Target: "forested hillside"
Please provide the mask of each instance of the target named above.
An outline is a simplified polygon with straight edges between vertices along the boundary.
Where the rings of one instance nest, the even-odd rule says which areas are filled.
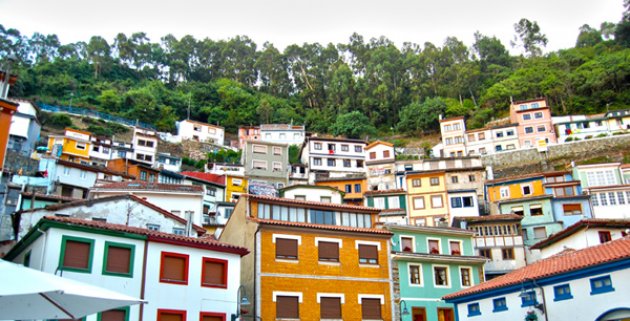
[[[524,19],[515,24],[515,45],[524,54],[512,57],[503,43],[493,36],[475,33],[475,42],[469,47],[457,38],[447,38],[443,44],[425,44],[406,43],[400,48],[384,37],[368,40],[357,34],[351,35],[347,43],[290,45],[281,52],[271,42],[258,45],[246,36],[237,36],[228,40],[199,39],[167,35],[158,40],[148,38],[145,33],[119,34],[113,40],[94,36],[86,42],[61,44],[56,36],[36,33],[31,36],[22,35],[19,30],[0,25],[0,59],[14,58],[13,70],[20,76],[10,95],[48,103],[88,107],[154,124],[161,130],[173,130],[175,121],[186,117],[189,105],[192,119],[223,125],[231,132],[241,125],[276,122],[305,124],[309,130],[357,137],[369,133],[400,133],[407,134],[436,130],[438,113],[448,116],[467,115],[470,128],[482,127],[485,122],[506,113],[511,97],[516,100],[544,96],[548,98],[556,115],[599,112],[630,107],[630,0],[625,0],[626,11],[618,24],[606,22],[596,29],[584,24],[573,48],[542,54],[547,38],[535,22]]]

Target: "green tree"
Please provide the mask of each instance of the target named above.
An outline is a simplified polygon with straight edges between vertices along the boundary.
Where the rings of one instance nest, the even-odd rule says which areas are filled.
[[[536,57],[542,55],[542,47],[546,46],[548,41],[546,36],[542,34],[539,26],[537,22],[523,18],[517,23],[513,25],[516,33],[514,39],[511,43],[513,47],[521,47],[529,57]]]
[[[376,134],[376,128],[370,123],[369,118],[358,111],[353,111],[339,116],[331,128],[332,133],[337,136],[341,135],[350,138],[362,138],[367,135],[370,136]]]
[[[396,127],[398,131],[406,133],[413,133],[423,131],[428,131],[437,130],[439,115],[443,115],[446,109],[446,104],[442,98],[437,97],[435,98],[428,98],[422,103],[415,102],[403,107],[399,115],[400,120]]]
[[[587,24],[585,24],[580,28],[580,32],[577,39],[576,43],[576,47],[581,48],[586,47],[590,47],[594,46],[602,41],[602,35],[600,31],[596,29],[592,28]]]

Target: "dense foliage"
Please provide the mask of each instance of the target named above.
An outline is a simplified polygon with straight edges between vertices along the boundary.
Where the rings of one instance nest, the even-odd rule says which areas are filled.
[[[196,39],[189,35],[178,39],[169,34],[153,42],[142,31],[128,35],[119,33],[112,42],[95,35],[87,42],[61,44],[56,35],[34,34],[28,38],[17,30],[0,26],[0,59],[15,58],[12,68],[20,75],[10,94],[49,103],[87,107],[154,124],[161,130],[173,131],[175,120],[185,118],[189,110],[191,119],[222,125],[232,132],[241,125],[277,122],[305,124],[309,130],[358,137],[395,131],[406,133],[435,130],[439,113],[448,116],[466,115],[470,127],[480,127],[493,118],[505,115],[510,101],[546,96],[551,104],[554,114],[591,113],[626,107],[630,104],[630,16],[626,0],[626,12],[618,24],[606,22],[597,29],[584,24],[573,48],[542,54],[547,40],[537,23],[524,19],[515,24],[515,47],[521,48],[523,55],[511,56],[505,46],[495,37],[476,33],[474,42],[470,48],[458,39],[449,36],[442,45],[405,43],[400,49],[387,38],[365,40],[361,35],[353,34],[346,43],[336,45],[312,43],[288,46],[282,52],[267,42],[260,47],[245,35],[226,40]]]

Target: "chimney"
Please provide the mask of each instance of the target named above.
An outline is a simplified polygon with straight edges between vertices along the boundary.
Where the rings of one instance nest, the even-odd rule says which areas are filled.
[[[492,166],[486,166],[486,179],[489,180],[493,180],[494,178]]]

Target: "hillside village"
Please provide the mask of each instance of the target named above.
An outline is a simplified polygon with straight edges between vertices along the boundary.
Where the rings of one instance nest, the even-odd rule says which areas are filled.
[[[494,121],[479,129],[467,130],[464,117],[440,118],[440,142],[429,152],[400,148],[389,142],[319,135],[298,124],[264,124],[240,127],[237,133],[227,133],[221,126],[189,120],[178,121],[176,135],[141,126],[126,126],[128,135],[103,136],[71,125],[42,137],[41,117],[72,112],[60,109],[53,112],[35,102],[7,97],[0,98],[0,187],[4,196],[0,209],[0,257],[33,268],[94,284],[147,300],[147,304],[103,312],[83,320],[224,320],[230,319],[309,320],[627,320],[630,316],[626,295],[630,290],[630,165],[625,159],[610,161],[565,160],[562,166],[545,166],[537,170],[519,170],[519,164],[505,165],[513,170],[501,172],[494,157],[533,153],[545,159],[554,148],[577,146],[627,146],[630,132],[630,109],[591,115],[553,116],[545,98],[511,102],[509,118]],[[201,163],[202,171],[193,160],[205,160],[211,155],[214,162]],[[224,162],[227,154],[240,156]],[[164,152],[164,145],[178,153]]]

